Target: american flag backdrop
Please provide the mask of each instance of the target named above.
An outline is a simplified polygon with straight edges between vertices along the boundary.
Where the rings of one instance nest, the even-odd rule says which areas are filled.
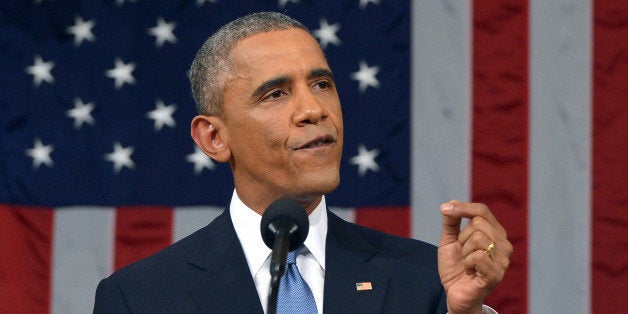
[[[628,306],[628,194],[625,181],[628,175],[628,2],[621,0],[475,0],[331,0],[327,1],[129,0],[5,0],[0,5],[0,313],[90,313],[98,281],[120,267],[156,251],[202,227],[223,210],[233,190],[229,167],[213,162],[196,149],[189,135],[189,124],[195,112],[186,75],[195,52],[213,31],[236,17],[256,11],[281,11],[303,22],[318,39],[335,74],[345,117],[345,141],[340,188],[327,197],[328,204],[345,219],[392,233],[437,243],[440,230],[439,204],[453,198],[486,203],[504,225],[515,248],[508,274],[486,302],[501,313],[622,313]]]

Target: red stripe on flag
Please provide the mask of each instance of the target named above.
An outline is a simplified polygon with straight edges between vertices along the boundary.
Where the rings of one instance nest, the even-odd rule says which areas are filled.
[[[173,210],[168,207],[153,207],[137,206],[135,207],[119,207],[116,212],[115,258],[114,266],[116,270],[142,258],[146,257],[166,247],[172,243]]]
[[[380,231],[403,237],[410,237],[410,223],[411,219],[410,214],[410,207],[406,206],[396,206],[394,207],[360,207],[355,209],[355,223],[364,226]]]
[[[594,1],[594,26],[593,133],[592,257],[592,313],[619,313],[625,311],[628,306],[626,295],[628,288],[628,227],[628,191],[626,181],[628,177],[628,26],[628,3],[624,0],[610,0],[606,1]]]
[[[509,238],[515,248],[509,269],[502,283],[490,296],[486,303],[505,313],[527,313],[527,216],[528,165],[527,161],[528,129],[528,2],[524,0],[510,0],[506,1],[473,1],[473,123],[472,166],[472,197],[474,201],[487,204],[508,232]]]
[[[0,205],[0,283],[0,313],[49,313],[50,301],[51,269],[51,254],[54,215],[52,209],[42,208],[32,208],[14,205]]]

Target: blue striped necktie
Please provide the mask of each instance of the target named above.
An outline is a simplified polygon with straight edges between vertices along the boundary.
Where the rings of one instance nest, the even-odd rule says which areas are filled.
[[[317,312],[316,304],[311,290],[299,272],[296,262],[296,258],[304,247],[303,245],[293,251],[288,253],[286,265],[286,270],[280,281],[279,292],[278,290],[277,314],[300,313],[307,313],[316,314]]]

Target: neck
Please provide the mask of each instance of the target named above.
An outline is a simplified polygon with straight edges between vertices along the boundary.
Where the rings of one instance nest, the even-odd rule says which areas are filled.
[[[261,197],[255,194],[247,193],[236,187],[236,192],[241,201],[248,207],[260,215],[263,215],[265,211],[272,202],[282,198],[292,199],[302,205],[305,209],[307,214],[311,214],[320,203],[322,199],[322,195],[285,195],[285,194]]]

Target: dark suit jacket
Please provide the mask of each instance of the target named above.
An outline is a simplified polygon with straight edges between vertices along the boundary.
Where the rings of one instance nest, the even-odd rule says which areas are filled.
[[[207,226],[156,254],[126,267],[100,282],[97,289],[94,313],[262,313],[262,307],[242,249],[231,221],[228,210]],[[324,313],[446,313],[445,293],[440,281],[437,268],[437,252],[434,246],[415,240],[391,236],[344,221],[328,210],[328,231],[326,243],[326,262],[324,296]],[[360,282],[371,282],[372,290],[357,291],[356,286]]]

